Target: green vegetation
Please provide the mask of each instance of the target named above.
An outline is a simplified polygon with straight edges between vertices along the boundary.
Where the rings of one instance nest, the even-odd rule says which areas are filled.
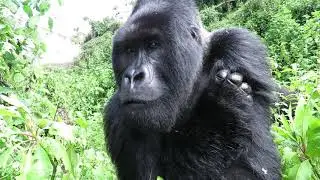
[[[42,68],[35,65],[40,56],[45,50],[45,45],[38,39],[37,24],[50,7],[51,2],[47,0],[0,0],[0,179],[116,179],[113,166],[105,151],[101,112],[104,104],[111,96],[115,89],[111,64],[111,42],[112,36],[119,23],[114,20],[108,18],[101,22],[90,21],[92,26],[92,32],[83,44],[82,51],[73,67],[69,68]],[[248,28],[261,36],[268,47],[274,77],[279,84],[294,92],[288,99],[284,98],[275,104],[273,111],[275,121],[272,130],[282,158],[283,171],[283,179],[297,179],[301,180],[320,179],[320,0],[247,0],[224,1],[202,0],[199,4],[201,17],[208,30],[214,30],[222,27],[239,26]],[[54,23],[50,17],[48,23],[48,28],[52,29]]]

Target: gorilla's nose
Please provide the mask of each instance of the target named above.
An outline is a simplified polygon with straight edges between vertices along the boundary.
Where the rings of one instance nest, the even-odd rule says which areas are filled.
[[[141,66],[138,68],[130,68],[125,71],[123,79],[123,84],[126,88],[130,88],[131,89],[140,85],[144,84],[149,76],[148,77],[148,72],[146,67],[145,66]]]

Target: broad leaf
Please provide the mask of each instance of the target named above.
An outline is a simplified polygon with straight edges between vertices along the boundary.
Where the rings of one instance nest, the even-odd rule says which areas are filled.
[[[307,132],[307,152],[306,152],[308,156],[313,157],[320,157],[320,119],[318,119],[314,118],[310,124],[309,129]]]
[[[32,158],[32,163],[33,163],[28,173],[27,174],[27,179],[33,180],[34,179],[49,179],[52,171],[52,165],[49,158],[47,153],[46,152],[41,146],[37,146],[37,149],[36,149]]]
[[[301,97],[298,102],[298,103],[295,114],[294,131],[303,138],[304,141],[306,137],[306,133],[308,128],[308,123],[309,121],[312,117],[312,112],[308,106],[306,106],[305,98]]]
[[[312,171],[312,167],[309,162],[309,160],[306,160],[301,163],[297,172],[296,178],[294,179],[299,180],[310,180],[313,172]]]
[[[53,26],[53,20],[50,16],[48,19],[48,26],[51,32],[52,32]]]
[[[32,17],[33,16],[33,12],[30,6],[26,4],[22,6],[24,7],[23,8],[24,12],[29,16],[27,17]]]
[[[38,16],[35,16],[31,17],[28,21],[28,27],[34,29],[37,27],[40,20],[40,17]]]
[[[12,147],[10,148],[9,148],[0,154],[0,160],[1,158],[0,165],[0,169],[3,168],[4,168],[9,164],[7,164],[11,154],[13,153],[14,148]]]

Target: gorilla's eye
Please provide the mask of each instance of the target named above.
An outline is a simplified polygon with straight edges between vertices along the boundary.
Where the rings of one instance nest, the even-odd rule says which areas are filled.
[[[154,49],[158,48],[160,44],[159,43],[159,42],[155,40],[151,40],[147,42],[147,45],[148,49]]]
[[[131,47],[127,47],[125,51],[127,54],[131,54],[135,52],[135,49]]]

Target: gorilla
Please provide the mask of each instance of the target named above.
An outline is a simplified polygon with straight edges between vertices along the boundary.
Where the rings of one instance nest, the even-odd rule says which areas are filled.
[[[198,180],[217,179],[280,179],[280,164],[277,151],[270,132],[270,106],[273,101],[274,84],[267,61],[265,47],[256,36],[244,29],[237,28],[223,29],[210,33],[205,31],[199,18],[199,14],[194,0],[138,0],[129,18],[116,33],[113,39],[112,61],[117,87],[116,91],[105,108],[104,123],[105,140],[112,160],[116,167],[119,179],[124,180],[140,180],[155,179],[159,176],[167,180],[192,179]]]

